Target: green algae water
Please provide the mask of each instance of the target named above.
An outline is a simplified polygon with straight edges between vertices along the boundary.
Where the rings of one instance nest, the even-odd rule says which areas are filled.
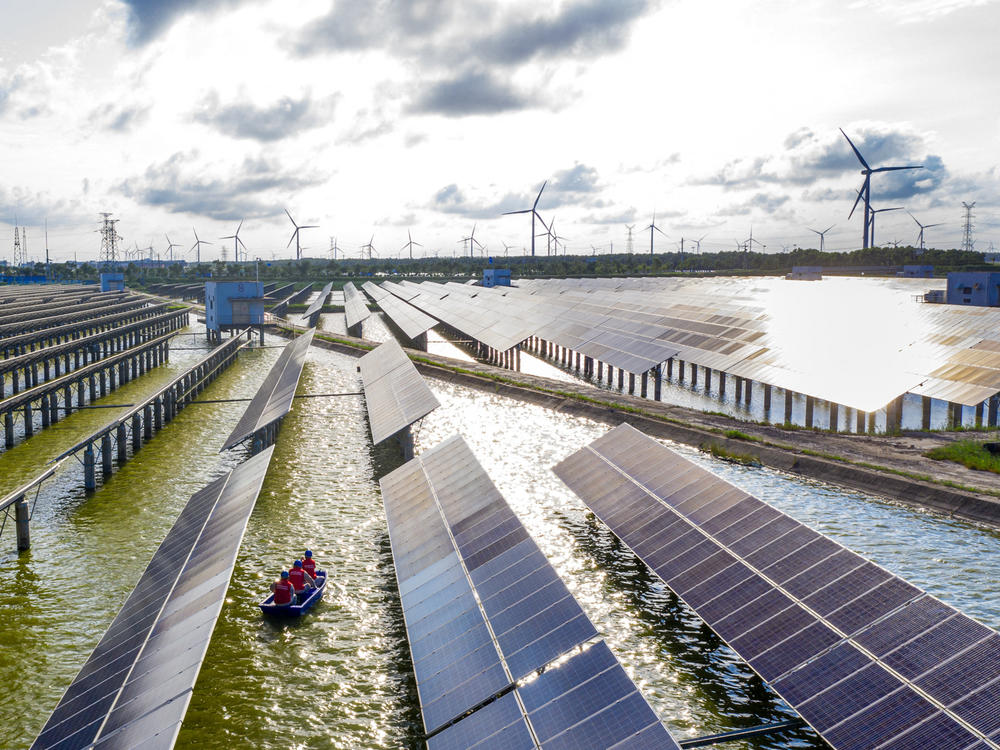
[[[178,748],[420,748],[420,717],[377,479],[401,463],[390,447],[372,448],[360,396],[299,399],[283,423],[268,474],[248,527],[226,600],[178,739]],[[607,426],[452,384],[428,381],[442,403],[415,431],[418,452],[460,432],[674,736],[690,737],[792,717],[790,710],[656,578],[602,526],[550,470],[552,465],[606,431]],[[0,748],[27,747],[105,630],[190,495],[246,456],[241,452],[217,453],[246,405],[238,403],[190,405],[93,495],[82,493],[82,470],[75,465],[46,483],[34,511],[31,551],[17,556],[10,526],[0,538]],[[676,447],[689,457],[994,627],[1000,626],[1000,534],[771,471],[728,465],[685,447]],[[324,600],[303,621],[279,626],[264,620],[256,606],[271,579],[308,546],[331,576]],[[78,413],[42,432],[0,457],[1,476],[30,476],[37,466],[114,416],[113,409]],[[342,393],[360,390],[356,359],[313,347],[306,362],[298,393]],[[237,362],[203,393],[205,400],[252,396],[280,350],[242,351]],[[203,355],[198,338],[176,339],[170,363],[106,397],[108,404],[138,400]],[[819,748],[825,745],[807,729],[730,745],[743,748]]]

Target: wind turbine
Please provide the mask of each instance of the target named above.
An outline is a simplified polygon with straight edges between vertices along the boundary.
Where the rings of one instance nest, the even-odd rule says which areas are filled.
[[[168,235],[164,234],[165,237],[168,243],[167,250],[169,254],[171,263],[173,260],[173,256],[172,247],[180,247],[182,246],[176,243],[172,243]]]
[[[196,263],[200,263],[200,245],[203,244],[209,245],[214,244],[208,241],[201,241],[197,234],[196,229],[193,228],[194,235],[196,239],[196,243],[188,250],[196,250]]]
[[[290,245],[292,240],[294,239],[296,243],[296,260],[301,260],[301,249],[299,237],[301,229],[310,228],[318,228],[318,225],[305,225],[301,226],[297,225],[288,210],[284,209],[286,214],[295,228],[286,246],[286,250]]]
[[[412,248],[414,246],[422,247],[421,243],[413,242],[411,234],[408,228],[408,242],[404,244],[400,250],[404,249],[409,248],[409,259],[412,260],[413,259]]]
[[[337,260],[337,254],[340,250],[337,244],[337,238],[332,236],[330,238],[330,251],[332,255],[332,260]]]
[[[810,231],[815,233],[819,235],[820,239],[820,252],[825,252],[825,234],[836,225],[832,225],[825,230],[821,231],[806,227]]]
[[[860,200],[864,197],[864,204],[865,214],[864,219],[863,250],[874,244],[872,239],[870,245],[870,229],[874,224],[873,212],[871,208],[871,202],[870,187],[872,174],[881,172],[906,170],[923,168],[922,165],[907,166],[871,167],[851,140],[841,128],[841,132],[850,145],[863,168],[860,173],[864,176],[863,185],[848,218],[852,216]]]
[[[462,239],[461,242],[464,246],[465,241],[469,243],[469,258],[473,257],[473,253],[474,249],[473,245],[479,245],[480,249],[484,247],[479,241],[475,239],[475,231],[478,224],[474,224],[473,230],[469,236]]]
[[[660,232],[664,237],[668,237],[655,223],[655,211],[654,211],[652,220],[650,225],[643,229],[643,231],[650,230],[650,255],[654,255],[654,230]]]
[[[701,241],[705,239],[707,235],[708,234],[704,235],[698,239],[693,241],[696,247],[696,253],[700,255],[700,245]]]
[[[559,244],[563,245],[564,256],[566,252],[566,243],[561,241],[569,238],[564,236],[558,235],[555,231],[555,217],[553,217],[550,227],[553,243],[555,247],[555,254],[558,255],[559,249]]]
[[[239,232],[242,226],[243,221],[242,218],[234,235],[219,238],[222,239],[234,239],[235,262],[240,262],[240,246],[242,245],[244,249],[244,258],[245,256],[246,246],[239,237]]]
[[[372,234],[370,238],[369,242],[360,247],[363,253],[366,249],[368,252],[368,260],[371,261],[373,254],[378,254],[375,251],[373,244],[374,234]],[[362,259],[364,256],[362,253]]]
[[[535,222],[536,216],[541,222],[541,216],[538,214],[536,209],[543,191],[548,181],[544,181],[531,208],[517,211],[505,212],[501,215],[510,215],[527,213],[531,213],[532,217],[532,224],[531,233],[532,237],[531,252],[533,258],[535,255]]]
[[[871,209],[870,224],[870,234],[871,246],[875,248],[875,222],[876,214],[883,212],[898,210],[902,210],[904,207],[890,207],[892,208],[875,209]]]
[[[924,231],[925,229],[942,225],[942,223],[938,223],[926,225],[921,224],[911,212],[907,212],[916,223],[920,229],[918,235],[919,249],[921,253],[925,251],[924,240]]]

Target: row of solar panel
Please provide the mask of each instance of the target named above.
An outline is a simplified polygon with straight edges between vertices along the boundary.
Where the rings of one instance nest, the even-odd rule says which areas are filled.
[[[237,424],[222,446],[221,450],[226,450],[246,439],[262,428],[283,417],[290,411],[305,360],[316,329],[312,328],[286,345]]]
[[[33,750],[93,747],[100,748],[171,747],[185,713],[203,659],[224,599],[241,542],[274,448],[263,451],[193,495],[162,542],[130,596],[55,709],[32,746]]]
[[[689,461],[625,424],[560,463],[554,470],[618,536],[836,748],[875,748],[978,747],[985,737],[1000,738],[1000,635]]]
[[[382,478],[381,483],[393,555],[424,722],[431,749],[477,747],[611,747],[621,741],[633,746],[677,747],[603,641],[581,650],[598,633],[460,437],[455,436]],[[534,674],[563,655],[565,662]]]
[[[302,316],[303,320],[310,320],[312,316],[318,314],[326,303],[332,290],[333,282],[328,282],[322,289],[316,298],[306,309]]]
[[[369,294],[378,306],[409,339],[413,340],[437,325],[438,321],[393,295],[370,281],[366,281],[363,286],[364,291]]]
[[[391,339],[360,358],[359,363],[373,443],[378,444],[422,418],[439,406],[439,402],[395,339]]]
[[[348,329],[350,329],[362,322],[371,315],[364,298],[361,294],[351,282],[346,282],[343,287],[346,325]]]

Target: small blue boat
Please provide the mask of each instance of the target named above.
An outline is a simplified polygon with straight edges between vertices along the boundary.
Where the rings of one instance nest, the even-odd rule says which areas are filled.
[[[277,605],[273,604],[274,594],[270,594],[265,600],[258,604],[264,614],[279,617],[298,617],[304,614],[316,604],[322,597],[325,590],[327,579],[325,571],[317,570],[315,586],[306,596],[304,600],[297,604]]]

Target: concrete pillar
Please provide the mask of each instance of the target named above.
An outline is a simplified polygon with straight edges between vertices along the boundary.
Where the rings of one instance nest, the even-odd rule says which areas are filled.
[[[127,443],[126,428],[124,423],[120,423],[116,429],[117,455],[119,465],[124,464],[127,459]]]
[[[70,414],[72,407],[72,389],[71,385],[67,384],[64,388],[64,410],[66,415]]]
[[[24,406],[24,428],[25,436],[28,437],[32,436],[34,431],[33,420],[33,412],[31,403],[27,402]]]
[[[635,374],[630,372],[629,375],[629,387],[628,391],[630,395],[634,395],[635,389]]]
[[[678,364],[678,382],[683,384],[685,379],[685,363],[681,360],[677,360]]]
[[[132,415],[131,422],[132,433],[131,436],[133,455],[141,448],[141,419],[139,413],[137,413]]]
[[[764,421],[769,421],[771,407],[772,391],[772,386],[769,384],[763,384],[763,407]]]
[[[998,396],[994,395],[988,400],[987,421],[989,427],[996,427],[997,423],[998,403],[1000,403]]]
[[[793,392],[788,389],[785,389],[784,418],[784,423],[791,423],[792,419],[793,403]]]
[[[14,369],[11,373],[12,394],[15,395],[20,392],[19,380],[18,371]]]
[[[667,364],[666,376],[668,380],[671,380],[673,376],[673,358],[667,359],[666,366]]]
[[[156,431],[161,430],[163,425],[162,412],[162,397],[157,396],[153,402],[153,408],[154,426]]]
[[[928,431],[931,427],[931,415],[932,399],[927,396],[922,396],[921,401],[922,413],[921,424],[921,428]],[[992,418],[995,424],[996,417],[995,402],[991,399]]]
[[[744,379],[738,376],[735,379],[735,401],[738,406],[742,402],[743,398],[742,392]]]
[[[50,412],[48,408],[47,398],[43,397],[42,403],[40,405],[41,423],[43,430],[49,426],[49,422]]]
[[[102,469],[103,480],[107,481],[112,476],[112,464],[111,437],[110,432],[105,432],[101,437]]]
[[[654,399],[660,402],[662,394],[662,364],[656,366],[654,375],[655,379],[654,384]]]
[[[515,367],[515,371],[520,372],[521,370],[521,345],[517,345],[515,349],[515,358],[514,363]]]
[[[597,365],[597,382],[601,382],[603,378],[603,368],[604,366],[603,361],[598,360]],[[0,393],[0,397],[2,397],[2,393]]]
[[[99,389],[101,398],[106,397],[108,390],[108,373],[102,370],[98,375],[99,381]]]
[[[806,396],[805,415],[805,426],[810,429],[813,425],[814,408],[815,400],[812,396]]]
[[[152,437],[153,424],[152,409],[152,405],[146,405],[143,409],[143,436],[144,440],[149,441]]]
[[[90,375],[87,379],[87,383],[89,392],[89,397],[91,404],[97,400],[97,394],[96,379],[94,375]]]
[[[648,391],[648,371],[644,371],[641,376],[641,388],[640,393],[641,397],[646,398]]]
[[[835,432],[839,431],[839,407],[837,403],[831,403],[830,408],[829,429]]]
[[[14,446],[14,421],[12,412],[8,410],[4,414],[5,438],[5,448],[11,448]]]
[[[693,390],[697,387],[698,379],[698,367],[695,363],[691,363],[691,386]]]
[[[621,367],[618,370],[618,389],[624,389],[624,371]]]
[[[581,356],[580,352],[575,352],[575,371],[579,374],[581,367]]]
[[[704,390],[706,394],[709,394],[711,390],[711,380],[712,372],[711,368],[706,366],[704,369]]]
[[[29,526],[30,512],[28,504],[24,496],[20,496],[15,503],[15,519],[17,546],[18,551],[24,551],[30,549],[30,531]]]
[[[84,478],[85,490],[92,491],[96,490],[95,457],[93,448],[93,444],[89,442],[84,450]]]
[[[747,379],[745,382],[744,392],[745,394],[745,401],[747,408],[751,405],[753,389],[753,385],[754,381],[751,379]]]
[[[54,424],[59,421],[59,415],[57,395],[56,392],[51,392],[48,397],[50,414],[50,423]]]
[[[726,373],[723,371],[719,371],[719,394],[720,400],[724,400],[726,392]]]

